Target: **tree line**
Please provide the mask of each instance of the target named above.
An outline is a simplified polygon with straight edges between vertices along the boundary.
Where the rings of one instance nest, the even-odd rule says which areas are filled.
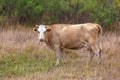
[[[46,24],[63,23],[69,23],[73,24],[89,22],[95,22],[100,24],[106,27],[109,27],[110,25],[120,21],[120,1],[118,0],[0,0],[0,25],[7,24],[11,25],[20,24],[32,25],[33,24],[41,24],[39,23]]]

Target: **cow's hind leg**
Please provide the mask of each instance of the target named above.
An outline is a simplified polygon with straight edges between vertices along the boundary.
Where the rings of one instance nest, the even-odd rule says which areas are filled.
[[[96,46],[98,45],[95,45],[91,47],[92,49],[92,51],[95,55],[96,53],[96,55],[100,64],[101,60],[101,49]]]
[[[91,63],[93,59],[94,55],[94,53],[90,47],[89,51],[90,49],[90,58],[89,63]]]

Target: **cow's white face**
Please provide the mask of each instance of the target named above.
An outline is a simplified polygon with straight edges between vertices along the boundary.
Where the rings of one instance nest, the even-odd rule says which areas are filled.
[[[48,28],[44,25],[35,25],[38,27],[34,28],[35,29],[33,30],[38,32],[38,37],[40,42],[46,41],[45,40],[45,34],[46,32],[52,30]]]

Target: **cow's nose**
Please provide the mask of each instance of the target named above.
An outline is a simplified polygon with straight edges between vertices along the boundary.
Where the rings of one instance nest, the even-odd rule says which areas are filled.
[[[44,40],[45,39],[40,39],[40,42],[43,42]]]

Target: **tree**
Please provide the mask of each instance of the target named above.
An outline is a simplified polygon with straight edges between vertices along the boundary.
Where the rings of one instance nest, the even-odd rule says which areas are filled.
[[[46,24],[61,23],[69,23],[76,24],[88,22],[95,22],[99,23],[104,26],[108,26],[116,22],[120,21],[120,1],[118,0],[82,0],[0,0],[0,23],[3,22],[1,23],[5,22],[6,25],[7,23],[12,25],[13,24],[19,23],[20,24],[28,24],[26,25],[40,23]],[[4,20],[6,21],[2,21],[3,20]]]

